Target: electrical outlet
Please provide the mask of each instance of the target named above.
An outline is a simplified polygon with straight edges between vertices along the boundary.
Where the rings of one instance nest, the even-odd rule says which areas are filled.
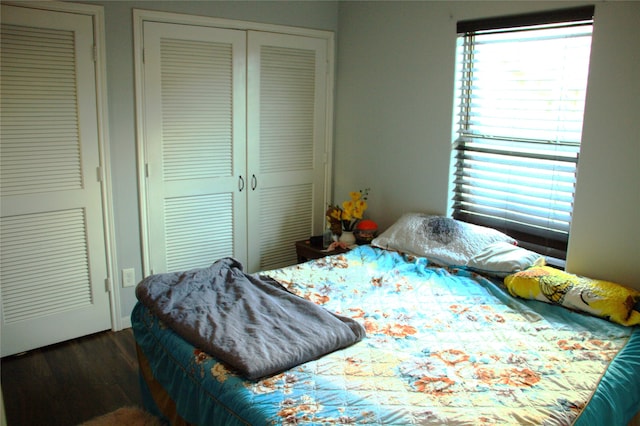
[[[122,286],[125,287],[131,287],[136,285],[135,278],[135,269],[133,268],[127,268],[122,270]]]

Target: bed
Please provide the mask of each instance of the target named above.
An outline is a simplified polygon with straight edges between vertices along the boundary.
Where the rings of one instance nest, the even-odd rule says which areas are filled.
[[[640,409],[640,327],[621,324],[557,304],[515,296],[512,288],[505,285],[505,278],[524,273],[541,264],[531,252],[514,261],[512,254],[505,271],[503,255],[501,265],[478,260],[487,242],[483,235],[478,246],[451,232],[451,226],[442,229],[442,217],[428,233],[424,224],[433,218],[417,214],[400,220],[370,245],[360,246],[344,253],[254,275],[272,278],[286,291],[336,314],[359,323],[367,334],[357,342],[273,374],[251,380],[179,334],[157,315],[153,307],[139,301],[131,315],[140,366],[141,385],[145,409],[176,424],[220,425],[323,424],[369,424],[374,425],[445,424],[626,425]],[[632,303],[630,312],[635,316],[637,307]],[[443,245],[454,250],[441,251]]]

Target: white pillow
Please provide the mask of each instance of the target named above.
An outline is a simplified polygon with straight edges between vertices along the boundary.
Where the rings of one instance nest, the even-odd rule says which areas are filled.
[[[504,242],[498,242],[489,245],[479,252],[474,255],[468,262],[467,267],[482,273],[503,278],[510,274],[524,270],[532,266],[541,266],[545,265],[545,258],[541,255],[532,251]]]
[[[447,266],[465,266],[471,258],[492,243],[501,242],[516,244],[515,240],[505,234],[494,229],[471,224],[445,217],[420,213],[405,213],[401,218],[379,236],[373,240],[371,244],[378,247],[395,250],[425,257],[436,263]]]

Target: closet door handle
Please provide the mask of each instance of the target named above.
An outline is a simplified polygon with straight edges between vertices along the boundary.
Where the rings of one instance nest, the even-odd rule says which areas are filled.
[[[244,189],[245,185],[244,178],[241,176],[239,176],[239,180],[238,184],[239,188],[239,192],[242,192]]]
[[[257,178],[254,173],[253,175],[252,173],[251,184],[251,189],[254,190],[257,188]]]

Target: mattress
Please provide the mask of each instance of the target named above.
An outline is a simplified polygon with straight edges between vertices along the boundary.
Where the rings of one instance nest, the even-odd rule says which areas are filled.
[[[489,424],[626,425],[640,408],[640,330],[636,327],[626,327],[557,306],[511,297],[501,283],[465,270],[432,266],[427,259],[368,246],[360,246],[352,251],[280,269],[260,272],[279,281],[286,289],[337,314],[353,318],[364,326],[368,336],[354,345],[257,381],[245,380],[225,364],[186,342],[139,302],[133,310],[132,323],[141,365],[141,385],[147,409],[170,420],[172,424],[226,425],[319,424],[370,424],[375,425],[444,424]]]

